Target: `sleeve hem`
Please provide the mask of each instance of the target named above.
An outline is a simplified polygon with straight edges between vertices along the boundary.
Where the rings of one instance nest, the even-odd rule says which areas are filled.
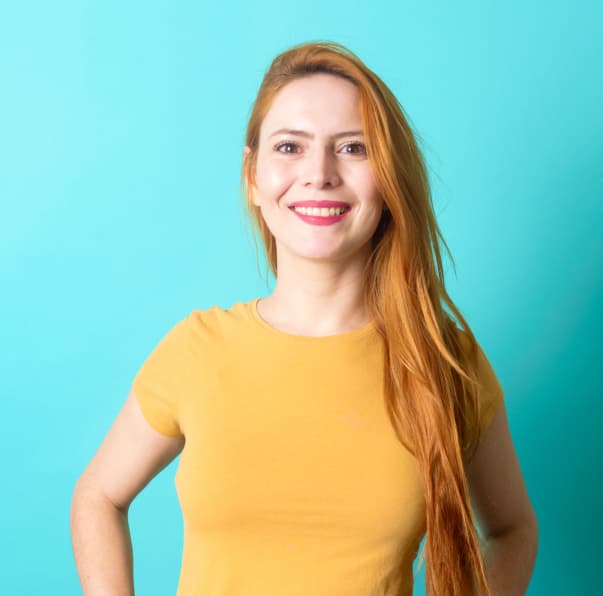
[[[175,438],[183,436],[183,433],[173,428],[172,426],[159,422],[156,417],[153,417],[149,411],[145,402],[140,396],[138,392],[132,388],[133,393],[145,420],[156,432],[168,437]]]
[[[480,426],[480,433],[484,433],[490,425],[495,414],[498,412],[502,405],[504,400],[504,395],[500,394],[495,401],[491,403],[489,407],[482,415]]]

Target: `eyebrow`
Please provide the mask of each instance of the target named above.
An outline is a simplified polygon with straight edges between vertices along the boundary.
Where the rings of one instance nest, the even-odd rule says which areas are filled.
[[[282,128],[278,130],[273,132],[269,137],[270,138],[278,134],[287,134],[305,137],[308,138],[313,139],[314,135],[308,132],[302,130],[294,129]],[[341,137],[363,135],[363,130],[352,130],[350,131],[345,131],[334,134],[330,137],[335,139]]]

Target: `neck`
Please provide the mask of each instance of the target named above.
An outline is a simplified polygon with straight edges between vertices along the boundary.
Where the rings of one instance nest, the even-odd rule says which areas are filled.
[[[338,270],[332,263],[309,266],[306,259],[304,266],[298,267],[293,271],[291,267],[284,267],[279,263],[279,273],[274,290],[271,295],[261,299],[258,304],[258,311],[262,318],[274,327],[289,333],[309,335],[329,335],[349,332],[368,323],[371,318],[364,302],[364,281],[362,277],[363,268],[359,264]]]

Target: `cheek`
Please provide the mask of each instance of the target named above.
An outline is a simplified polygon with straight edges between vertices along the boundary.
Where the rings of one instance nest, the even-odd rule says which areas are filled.
[[[293,181],[295,177],[293,170],[289,164],[276,162],[277,163],[269,163],[259,164],[256,173],[257,186],[261,194],[268,197],[283,193]]]
[[[371,172],[367,170],[358,172],[354,177],[354,179],[351,183],[359,196],[369,203],[381,204],[381,199],[375,182]]]

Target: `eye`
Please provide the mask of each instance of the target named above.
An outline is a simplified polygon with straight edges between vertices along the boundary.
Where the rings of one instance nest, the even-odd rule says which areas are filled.
[[[343,150],[344,148],[344,153],[365,155],[366,153],[366,147],[364,143],[358,142],[352,142],[345,145],[344,144]],[[358,149],[354,151],[348,151],[347,149],[351,147],[354,148]]]
[[[287,150],[283,151],[281,150],[283,147],[296,148],[299,146],[295,143],[288,141],[283,141],[274,146],[274,150],[281,153],[294,153],[294,151]]]

